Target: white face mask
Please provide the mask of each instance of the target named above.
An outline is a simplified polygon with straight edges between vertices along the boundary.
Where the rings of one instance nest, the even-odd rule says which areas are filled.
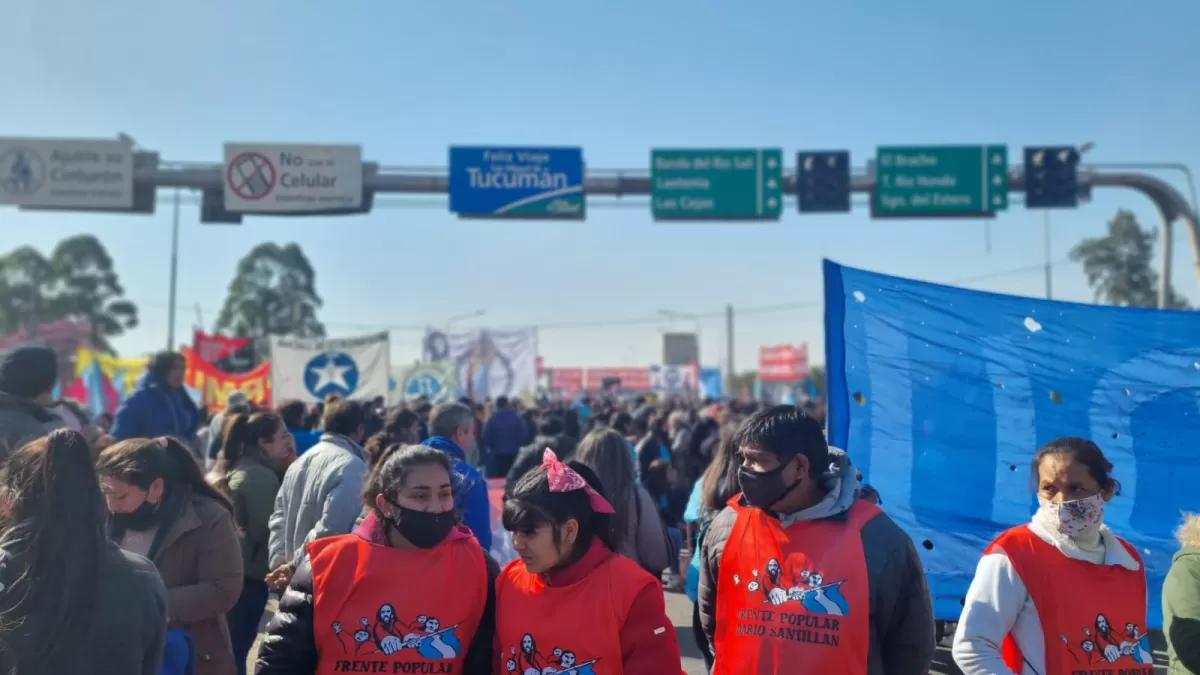
[[[1102,494],[1098,493],[1094,496],[1078,500],[1063,502],[1053,502],[1039,496],[1038,499],[1040,507],[1033,519],[1047,529],[1065,536],[1075,538],[1096,533],[1102,524],[1105,501]]]

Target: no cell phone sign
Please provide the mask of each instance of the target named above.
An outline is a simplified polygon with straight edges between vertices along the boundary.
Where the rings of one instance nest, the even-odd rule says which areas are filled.
[[[257,152],[243,152],[235,157],[228,163],[226,175],[227,188],[239,197],[248,200],[259,200],[270,194],[277,183],[277,172],[275,167],[265,154]]]

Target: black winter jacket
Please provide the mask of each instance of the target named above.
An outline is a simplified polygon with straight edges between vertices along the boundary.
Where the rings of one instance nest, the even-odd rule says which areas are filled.
[[[289,585],[279,601],[277,610],[269,623],[257,657],[255,675],[310,675],[316,671],[318,659],[313,627],[313,582],[309,559],[306,551]],[[493,664],[493,642],[495,630],[495,581],[499,574],[499,564],[486,552],[480,551],[485,559],[488,577],[486,605],[479,625],[465,655],[463,675],[491,675]]]

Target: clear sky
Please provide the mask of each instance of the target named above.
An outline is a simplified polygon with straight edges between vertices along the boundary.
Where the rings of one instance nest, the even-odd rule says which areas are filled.
[[[812,2],[805,0],[393,1],[227,0],[182,3],[123,0],[6,0],[2,5],[0,136],[112,137],[123,131],[171,161],[220,161],[224,141],[362,143],[365,158],[388,165],[444,166],[450,144],[580,145],[589,167],[647,169],[651,147],[782,147],[790,167],[797,149],[847,148],[860,167],[879,144],[1007,143],[1012,164],[1024,145],[1096,142],[1088,161],[1180,161],[1200,169],[1200,72],[1194,51],[1200,4],[1194,0],[983,3],[958,0]],[[187,336],[199,313],[212,326],[239,258],[261,241],[298,242],[312,259],[325,306],[320,315],[334,336],[393,326],[393,361],[413,360],[419,353],[420,327],[486,307],[486,315],[458,327],[539,325],[540,350],[549,366],[647,364],[661,359],[660,332],[693,329],[693,321],[655,318],[659,309],[701,314],[703,361],[715,365],[725,352],[723,308],[790,307],[737,315],[736,366],[754,367],[759,344],[809,341],[815,362],[823,361],[821,258],[874,270],[1016,294],[1043,295],[1041,214],[1016,205],[990,225],[990,250],[981,221],[870,221],[864,205],[849,215],[799,217],[791,203],[778,224],[655,224],[644,198],[619,205],[592,200],[586,222],[460,221],[447,213],[443,198],[424,208],[379,208],[369,216],[342,218],[247,218],[241,227],[200,225],[194,197],[183,208],[176,335]],[[0,213],[3,249],[29,243],[47,252],[62,237],[91,231],[106,243],[143,324],[115,343],[124,355],[153,351],[166,343],[171,210],[170,193],[160,193],[156,216]],[[1116,208],[1132,208],[1144,224],[1157,224],[1158,215],[1146,197],[1108,189],[1078,211],[1052,213],[1053,260],[1060,261],[1079,238],[1100,234]],[[1092,300],[1079,266],[1064,262],[1053,269],[1056,298]],[[1175,285],[1193,300],[1200,298],[1186,234],[1176,231]],[[1163,175],[1184,190],[1179,175]]]

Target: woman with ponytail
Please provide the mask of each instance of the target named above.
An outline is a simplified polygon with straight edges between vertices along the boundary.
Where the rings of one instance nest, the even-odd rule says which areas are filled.
[[[162,437],[151,439],[135,438],[116,443],[102,451],[96,466],[110,511],[109,536],[125,550],[146,556],[156,565],[167,589],[169,626],[175,636],[190,636],[196,675],[233,675],[236,670],[225,614],[236,604],[242,589],[243,563],[230,501],[206,482],[193,453],[176,438]],[[166,660],[173,661],[181,648],[169,638]]]
[[[562,463],[551,450],[544,451],[542,466],[526,474],[505,497],[502,525],[513,534],[513,546],[520,558],[509,563],[496,582],[496,664],[492,672],[504,675],[549,672],[588,673],[594,675],[666,675],[682,673],[680,651],[673,625],[666,615],[661,583],[632,560],[614,552],[613,506],[603,495],[603,487],[594,472],[581,462]]]
[[[153,566],[144,558],[124,552],[106,540],[104,503],[86,439],[77,431],[59,430],[29,443],[14,452],[0,473],[0,673],[7,675],[33,675],[45,673],[157,675],[160,666],[166,621],[166,591]]]
[[[269,521],[283,473],[296,457],[294,440],[278,415],[269,412],[237,413],[228,418],[223,430],[221,445],[214,468],[207,479],[227,496],[233,504],[235,524],[238,528],[244,571],[243,589],[236,605],[226,614],[238,675],[245,675],[247,657],[254,643],[269,593],[265,578],[270,571],[268,563]]]

